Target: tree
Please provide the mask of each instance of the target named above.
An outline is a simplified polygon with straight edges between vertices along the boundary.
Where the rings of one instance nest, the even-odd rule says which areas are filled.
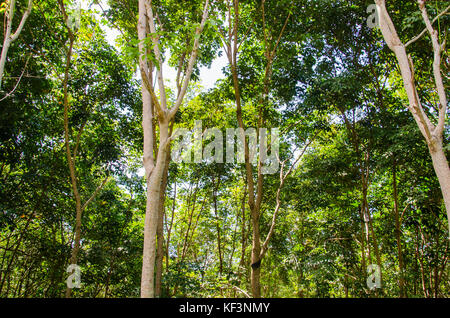
[[[139,0],[139,21],[138,26],[140,71],[143,83],[143,103],[144,159],[145,177],[147,181],[147,203],[144,230],[143,265],[142,269],[141,298],[154,297],[154,273],[156,253],[156,234],[161,213],[160,200],[161,200],[162,182],[167,172],[167,163],[169,159],[169,148],[171,140],[173,119],[179,110],[185,96],[199,52],[200,38],[208,18],[210,7],[209,0],[205,1],[199,25],[195,28],[195,32],[188,39],[192,46],[189,52],[184,52],[184,56],[189,55],[187,67],[183,69],[184,57],[179,65],[177,83],[178,89],[176,101],[170,108],[167,102],[165,83],[164,85],[162,47],[159,34],[164,26],[160,25],[158,31],[154,11],[153,1]],[[153,86],[153,66],[148,60],[151,55],[157,70],[157,79],[160,97],[157,97]],[[159,129],[159,144],[153,153],[156,142],[152,124],[154,107]],[[184,81],[180,82],[180,74],[184,71]],[[151,44],[151,48],[146,47]]]
[[[397,59],[409,103],[408,108],[413,116],[428,146],[432,160],[434,169],[439,181],[447,213],[448,223],[450,232],[450,170],[443,146],[443,136],[447,113],[447,99],[441,72],[441,53],[443,52],[445,43],[440,43],[438,31],[433,28],[432,23],[429,18],[424,0],[417,1],[423,20],[426,26],[426,32],[423,32],[405,44],[400,39],[393,23],[386,8],[385,0],[376,0],[380,28],[384,38],[388,46],[394,53]],[[426,33],[427,31],[431,37],[433,53],[433,76],[435,88],[439,101],[436,110],[438,118],[434,119],[430,119],[425,111],[417,90],[416,83],[414,65],[412,57],[406,53],[406,47],[413,43]],[[450,5],[443,11],[437,15],[433,22],[437,20],[450,9]]]
[[[244,99],[252,100],[256,105],[256,129],[264,128],[264,125],[270,124],[270,116],[277,112],[271,106],[270,95],[272,90],[273,70],[276,57],[278,57],[283,36],[291,30],[291,24],[292,3],[272,2],[261,1],[260,5],[256,8],[244,2],[242,13],[239,0],[226,1],[226,8],[228,12],[227,19],[229,23],[228,30],[219,27],[219,31],[223,44],[223,48],[229,61],[236,108],[236,117],[240,133],[239,137],[244,146],[245,171],[248,197],[247,201],[250,212],[252,229],[251,276],[252,297],[261,298],[261,286],[260,282],[261,270],[261,263],[269,248],[269,244],[274,232],[278,215],[281,208],[281,192],[287,179],[312,141],[311,139],[304,140],[303,147],[295,159],[289,156],[283,160],[277,157],[276,165],[281,164],[279,175],[279,184],[275,195],[276,201],[268,232],[262,241],[260,227],[264,188],[264,170],[263,165],[267,163],[260,146],[258,155],[255,181],[249,144],[244,134],[245,129],[248,128],[244,122],[243,111]],[[246,71],[257,68],[262,77],[250,75],[250,81],[244,84],[240,78],[239,67]],[[246,54],[257,54],[256,51],[262,55],[253,58],[258,61],[251,65],[251,59],[240,58]],[[241,14],[250,17],[251,24],[247,25],[242,21]],[[273,138],[271,142],[273,146],[280,141]],[[260,47],[254,45],[256,40],[261,42]],[[266,141],[264,136],[259,135],[260,138]],[[256,90],[247,89],[247,85]],[[241,66],[237,61],[242,61]],[[245,92],[249,95],[244,97]],[[290,167],[285,169],[289,163]]]
[[[323,0],[241,1],[160,0],[136,1],[123,0],[83,1],[77,11],[74,0],[36,0],[18,39],[9,48],[1,87],[10,93],[0,97],[0,297],[148,297],[361,297],[448,297],[450,286],[448,224],[441,191],[428,144],[409,108],[402,105],[407,98],[399,64],[377,29],[367,27],[366,1]],[[426,20],[416,1],[403,0],[386,4],[386,11],[395,12],[391,21],[403,29],[399,36],[414,62],[414,84],[424,112],[435,127],[440,121],[434,59],[429,57],[433,44],[428,28],[416,35]],[[428,1],[425,8],[442,47],[448,15],[447,3]],[[238,160],[218,161],[217,132],[229,142],[231,126],[238,141]],[[276,136],[259,136],[260,148],[268,142],[268,161],[260,151],[252,158],[253,128],[279,129],[278,148],[272,153]],[[183,162],[171,159],[171,148],[181,149],[175,136],[186,129],[202,140],[183,152]],[[223,77],[206,90],[201,84],[214,69],[205,69],[224,53]],[[369,265],[380,265],[383,289],[373,290],[367,282]],[[67,289],[68,265],[76,263],[81,271],[81,288]],[[442,84],[447,89],[447,50],[440,51]],[[447,158],[449,137],[445,124],[441,143]],[[16,1],[16,11],[24,12],[27,2]],[[19,26],[22,15],[15,14],[12,25]],[[10,1],[4,1],[0,10],[9,10]],[[278,170],[262,171],[274,162]],[[0,23],[6,32],[7,15]]]

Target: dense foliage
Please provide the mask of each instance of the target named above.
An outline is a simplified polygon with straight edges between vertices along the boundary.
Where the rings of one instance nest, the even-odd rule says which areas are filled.
[[[200,52],[182,107],[173,120],[173,128],[194,129],[195,121],[201,120],[204,129],[216,127],[221,131],[241,125],[236,110],[237,86],[239,82],[244,127],[280,128],[279,171],[261,177],[255,167],[250,175],[261,184],[261,202],[257,222],[262,244],[267,236],[268,248],[260,262],[261,297],[450,297],[449,230],[441,189],[424,139],[406,106],[407,99],[395,57],[386,45],[379,29],[367,27],[367,7],[374,2],[359,0],[250,0],[234,1],[211,1],[210,15],[201,36]],[[81,10],[75,0],[36,0],[21,32],[8,51],[0,92],[0,297],[64,297],[76,236],[77,212],[69,161],[73,162],[81,204],[81,237],[77,263],[81,269],[81,287],[72,289],[72,297],[140,297],[143,238],[147,186],[142,166],[144,139],[142,129],[143,115],[137,30],[138,20],[137,0],[81,1]],[[157,269],[161,275],[159,297],[251,297],[252,244],[256,223],[248,202],[248,174],[244,163],[216,162],[169,163],[163,203],[164,220]],[[182,74],[188,67],[187,55],[193,40],[204,1],[153,0],[166,66],[179,67]],[[407,48],[414,59],[419,90],[429,114],[436,114],[437,98],[433,89],[432,48],[427,33]],[[403,41],[407,41],[420,33],[425,27],[415,0],[390,1],[388,9]],[[226,45],[235,30],[239,44],[237,64],[214,70],[215,61],[226,56]],[[371,263],[381,267],[381,288],[370,289],[367,283]],[[441,40],[449,39],[448,13],[433,21]],[[447,93],[449,86],[449,50],[443,48],[441,68]],[[427,9],[432,19],[447,8],[446,1],[427,1]],[[199,85],[207,72],[221,72],[221,77],[210,90]],[[12,29],[16,28],[29,1],[17,0]],[[168,105],[175,105],[177,82],[166,80]],[[448,115],[443,140],[446,157],[450,158]],[[6,18],[11,0],[3,0],[0,11]],[[0,22],[2,31],[6,29],[7,18]],[[156,63],[154,54],[148,53],[148,60]],[[64,14],[73,19],[69,27]],[[155,119],[155,135],[160,135]]]

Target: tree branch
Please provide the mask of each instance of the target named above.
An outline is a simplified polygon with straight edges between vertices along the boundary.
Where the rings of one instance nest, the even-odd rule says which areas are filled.
[[[26,70],[30,57],[28,57],[25,64],[24,68],[22,72],[13,89],[2,98],[1,97],[0,102],[12,95],[17,88]]]
[[[29,0],[27,8],[23,15],[20,23],[14,34],[11,36],[11,40],[14,41],[17,39],[21,32],[24,26],[27,19],[31,12],[33,4],[33,0]]]
[[[81,210],[84,211],[88,204],[95,198],[98,193],[104,186],[108,181],[109,180],[109,176],[106,176],[106,177],[103,181],[96,189],[89,199],[83,204]]]
[[[202,19],[200,25],[196,30],[194,37],[194,41],[193,50],[190,57],[185,77],[182,88],[178,95],[177,99],[173,107],[169,113],[169,121],[173,118],[177,112],[181,104],[187,89],[193,70],[198,54],[198,50],[200,42],[200,36],[203,31],[205,25],[208,17],[209,9],[209,0],[206,0],[203,11]]]
[[[428,28],[426,26],[423,31],[420,34],[413,38],[405,44],[405,48],[412,44],[418,40],[426,33]],[[450,4],[448,7],[439,14],[432,20],[431,25],[438,20],[441,16],[446,14],[450,9]]]

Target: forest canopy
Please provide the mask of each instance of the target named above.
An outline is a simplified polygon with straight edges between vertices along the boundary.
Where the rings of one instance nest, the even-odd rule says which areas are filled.
[[[450,135],[448,99],[449,83],[449,1],[313,0],[0,0],[1,30],[0,91],[0,298],[159,298],[193,297],[348,298],[446,298],[450,296],[449,236],[450,224]]]

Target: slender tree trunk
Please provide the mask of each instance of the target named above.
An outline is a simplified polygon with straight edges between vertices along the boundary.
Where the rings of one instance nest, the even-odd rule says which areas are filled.
[[[69,100],[68,84],[71,61],[75,39],[74,34],[68,25],[68,17],[63,4],[62,0],[59,0],[60,8],[64,18],[69,35],[69,46],[67,50],[65,72],[63,82],[63,94],[64,116],[64,137],[66,153],[66,157],[68,164],[70,179],[76,207],[76,213],[74,246],[72,250],[69,262],[70,265],[76,265],[80,248],[82,215],[86,207],[96,196],[108,180],[107,176],[92,194],[89,199],[82,204],[80,192],[79,192],[76,168],[75,162],[76,162],[77,151],[84,126],[79,130],[75,146],[73,152],[72,152],[70,144],[69,109],[70,109]],[[66,290],[66,298],[70,298],[72,289],[68,286]]]
[[[353,123],[350,122],[345,112],[345,110],[337,106],[343,117],[347,130],[351,137],[351,141],[354,150],[357,156],[360,168],[359,170],[361,182],[361,207],[360,211],[361,223],[361,263],[363,276],[366,276],[366,264],[372,264],[371,257],[370,232],[369,225],[370,220],[367,197],[368,181],[368,165],[369,163],[367,154],[365,161],[361,160],[360,141]],[[367,243],[367,263],[366,261],[365,248]]]
[[[276,219],[276,213],[275,211],[268,237],[265,241],[262,249],[260,238],[260,210],[262,199],[264,177],[262,173],[262,164],[259,159],[258,165],[256,182],[253,178],[253,170],[249,156],[249,145],[246,138],[243,134],[245,127],[242,115],[241,95],[237,68],[238,42],[238,30],[240,22],[239,11],[239,0],[234,0],[232,6],[234,10],[234,17],[231,16],[231,5],[228,3],[230,27],[228,42],[224,43],[224,49],[227,55],[231,69],[236,107],[236,116],[241,133],[240,137],[244,146],[244,150],[247,190],[248,190],[248,202],[252,224],[253,234],[252,238],[251,269],[251,285],[253,297],[257,298],[261,297],[260,278],[261,262],[267,247],[268,242],[272,234]],[[266,61],[263,92],[261,94],[261,105],[264,105],[259,109],[258,120],[258,128],[261,128],[264,121],[263,112],[263,108],[266,104],[270,86],[272,70],[272,63],[275,56],[276,50],[290,15],[289,14],[275,44],[271,47],[267,40],[264,9],[264,0],[261,5],[264,37],[265,55]]]
[[[377,238],[374,231],[372,221],[369,213],[369,225],[372,236],[374,248],[375,256],[377,263],[378,266],[380,270],[380,282],[381,286],[380,287],[383,285],[383,271],[381,261],[381,255],[379,249]],[[383,293],[383,289],[382,288],[377,288],[377,294],[381,294]]]
[[[58,0],[58,4],[62,15],[68,35],[69,45],[66,51],[66,62],[63,83],[62,82],[63,90],[64,122],[64,136],[66,155],[70,176],[71,184],[76,206],[76,213],[74,246],[71,253],[69,264],[76,265],[80,248],[81,234],[81,226],[82,214],[85,208],[95,197],[108,180],[107,177],[100,186],[96,189],[88,200],[83,205],[81,201],[81,196],[79,192],[77,176],[75,163],[80,139],[84,126],[79,131],[73,153],[70,146],[69,108],[70,110],[69,99],[69,93],[68,89],[69,73],[71,67],[73,48],[75,40],[75,36],[69,24],[69,18],[65,9],[64,3],[62,0]],[[66,298],[70,298],[72,289],[67,285],[66,294]]]
[[[169,250],[171,235],[173,225],[174,221],[174,217],[176,204],[177,190],[177,184],[175,179],[174,188],[174,195],[173,199],[170,223],[168,224],[167,237],[165,245],[166,247],[165,254],[166,252],[166,272],[168,272],[169,268],[169,263],[170,259]]]
[[[419,261],[420,266],[421,278],[422,288],[424,295],[424,297],[428,298],[428,291],[426,286],[425,277],[425,271],[423,261],[423,238],[421,238],[421,251],[419,255],[419,235],[420,225],[417,225],[416,234],[416,248],[415,253],[416,251],[416,257]]]
[[[369,225],[370,221],[368,212],[369,213],[367,205],[368,205],[367,198],[367,184],[365,180],[364,176],[362,176],[362,214],[364,225],[365,240],[367,244],[367,260],[369,264],[372,264],[372,260],[371,256],[372,254],[371,250],[370,237],[370,229]],[[364,268],[364,271],[366,271],[366,268]]]
[[[157,237],[157,241],[156,262],[156,266],[155,289],[155,297],[161,297],[161,285],[163,268],[164,248],[164,234],[163,230],[164,220],[164,208],[160,209],[160,214],[158,218]],[[160,199],[160,205],[164,203],[164,199]]]
[[[28,5],[21,19],[21,21],[15,32],[12,35],[12,24],[15,12],[15,4],[16,0],[9,0],[9,7],[5,13],[7,15],[6,22],[5,35],[3,43],[2,50],[0,57],[0,89],[1,89],[5,66],[8,52],[10,47],[13,42],[17,39],[21,32],[27,19],[31,12],[33,3],[32,0],[28,0]]]
[[[168,177],[168,173],[170,158],[169,157],[170,152],[168,151],[162,179],[160,196],[159,209],[158,223],[157,234],[157,241],[156,264],[155,291],[155,297],[161,297],[162,285],[163,260],[164,256],[164,232],[165,198],[165,192],[167,187]]]
[[[259,169],[256,183],[257,187],[257,195],[255,198],[254,189],[255,189],[252,171],[253,171],[249,158],[249,146],[245,136],[241,136],[244,145],[244,149],[246,176],[248,195],[248,203],[250,211],[250,215],[252,220],[252,233],[251,271],[250,280],[252,292],[252,296],[255,298],[261,298],[260,281],[260,273],[261,259],[260,255],[261,251],[260,232],[259,217],[260,219],[260,205],[261,201],[263,177]],[[232,71],[233,83],[235,92],[236,110],[236,115],[239,126],[240,129],[245,129],[242,116],[241,99],[237,69],[237,28],[238,18],[236,14],[235,21],[234,48],[233,53],[229,52],[228,56]],[[235,3],[235,10],[237,10],[237,0]]]
[[[78,255],[80,247],[81,233],[81,229],[82,209],[81,198],[78,190],[77,179],[74,161],[70,145],[69,111],[68,90],[69,71],[71,66],[72,48],[73,50],[74,39],[73,34],[69,33],[69,48],[67,52],[66,61],[65,77],[63,82],[64,98],[63,102],[64,106],[64,132],[66,155],[69,169],[72,188],[75,201],[76,209],[75,231],[74,245],[69,262],[70,265],[76,265],[77,263]],[[66,298],[70,298],[72,289],[67,285],[66,294]]]
[[[3,78],[4,70],[6,62],[8,51],[11,44],[11,42],[10,33],[8,35],[8,31],[10,32],[10,30],[8,27],[4,40],[1,54],[0,61],[0,89],[1,87]]]
[[[251,282],[252,296],[255,298],[260,298],[261,296],[260,276],[261,268],[261,260],[260,256],[261,252],[260,233],[259,222],[259,217],[252,213],[252,219],[253,233],[252,240],[251,263]]]
[[[365,156],[365,166],[363,179],[364,187],[363,185],[364,191],[364,199],[365,211],[367,219],[367,225],[366,230],[371,234],[373,246],[374,251],[377,264],[380,269],[380,283],[383,284],[383,280],[381,258],[378,244],[376,235],[373,226],[369,205],[367,199],[367,195],[369,183],[369,171],[370,173],[369,164],[369,152],[367,152]],[[368,246],[370,252],[370,243],[368,240]],[[381,290],[382,289],[377,289],[377,295]],[[370,255],[369,256],[369,262],[371,262]],[[369,233],[367,237],[369,240]]]
[[[241,284],[241,281],[242,269],[246,263],[246,256],[247,238],[246,240],[247,236],[246,228],[247,224],[246,220],[247,220],[245,211],[246,203],[245,205],[246,199],[246,188],[247,190],[246,186],[244,189],[244,193],[241,204],[242,219],[241,220],[241,256],[239,264],[238,275],[238,280]]]
[[[164,223],[164,216],[160,214],[158,218],[157,237],[156,263],[155,266],[156,266],[155,287],[155,297],[161,297],[162,285],[162,279],[164,251],[163,241],[164,237],[162,228]],[[165,203],[161,198],[160,203]]]
[[[365,243],[364,226],[363,215],[361,214],[360,213],[361,217],[361,257],[361,265],[362,269],[361,270],[363,274],[362,276],[364,276],[366,272],[366,261],[365,256],[366,258],[365,251]]]
[[[397,250],[399,265],[399,282],[400,296],[401,298],[406,297],[405,289],[404,284],[405,286],[404,277],[404,268],[402,252],[401,239],[401,228],[398,204],[397,183],[397,167],[396,160],[394,157],[393,162],[393,188],[395,221],[396,234],[397,246]]]
[[[228,264],[228,268],[232,269],[233,261],[235,254],[237,244],[238,228],[239,221],[238,220],[238,215],[236,215],[236,219],[235,221],[232,239],[232,247],[229,256]],[[232,274],[231,270],[229,270],[227,275],[227,279],[230,279],[231,274]],[[224,257],[225,259],[225,254]]]
[[[223,262],[222,249],[221,236],[219,220],[220,220],[218,213],[217,202],[217,193],[220,183],[220,175],[216,185],[215,183],[214,176],[212,180],[214,189],[213,190],[213,200],[216,225],[217,236],[217,240],[219,259],[219,274],[222,275],[223,269]]]

